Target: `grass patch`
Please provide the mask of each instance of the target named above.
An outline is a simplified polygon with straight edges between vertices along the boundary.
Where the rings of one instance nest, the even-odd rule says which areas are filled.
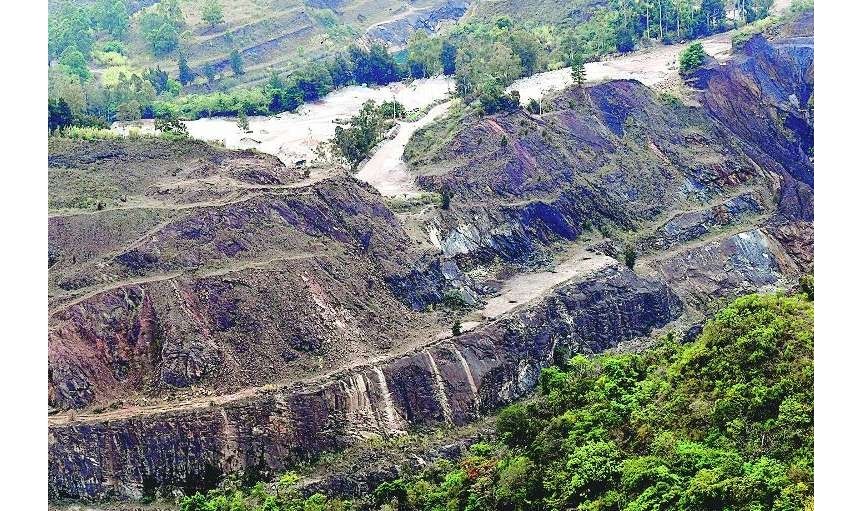
[[[394,212],[401,213],[416,212],[429,205],[442,206],[442,195],[434,192],[423,192],[421,195],[403,198],[395,197],[388,197],[383,200],[388,208]]]

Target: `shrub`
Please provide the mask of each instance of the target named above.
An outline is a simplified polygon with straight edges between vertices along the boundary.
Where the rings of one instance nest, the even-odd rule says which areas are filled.
[[[682,51],[679,58],[680,68],[680,74],[684,75],[688,74],[702,65],[706,59],[706,54],[701,43],[692,43]]]
[[[636,252],[634,248],[630,245],[626,245],[623,255],[625,264],[629,269],[633,269],[636,259]]]
[[[184,139],[189,137],[187,126],[182,121],[172,118],[168,119],[155,119],[155,128],[164,138],[171,139]]]
[[[450,204],[453,193],[448,189],[444,189],[441,194],[442,197],[442,201],[441,205],[442,209],[447,210],[450,208]]]
[[[462,331],[462,327],[461,322],[460,320],[456,319],[452,327],[452,335],[456,337],[461,335]]]

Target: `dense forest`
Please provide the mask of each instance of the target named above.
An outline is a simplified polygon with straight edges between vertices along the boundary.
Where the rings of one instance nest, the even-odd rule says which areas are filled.
[[[353,84],[384,84],[408,78],[420,78],[440,74],[454,75],[458,84],[458,93],[469,98],[500,96],[504,87],[519,77],[599,58],[607,54],[628,52],[643,44],[667,44],[705,36],[765,17],[773,0],[738,0],[738,10],[746,14],[731,22],[724,0],[609,0],[579,24],[566,19],[556,24],[519,23],[505,17],[488,20],[469,18],[437,36],[418,31],[411,38],[405,51],[397,59],[381,45],[354,45],[340,53],[284,74],[274,70],[265,86],[219,90],[213,66],[208,63],[194,70],[185,58],[179,36],[187,23],[177,0],[163,0],[140,14],[139,27],[154,55],[172,55],[177,61],[177,69],[150,68],[137,72],[126,66],[128,49],[125,43],[130,24],[128,0],[101,0],[91,4],[65,2],[52,11],[49,21],[49,129],[72,125],[97,126],[116,120],[136,120],[142,118],[173,118],[192,119],[206,116],[267,114],[295,110],[301,103],[315,100],[338,87]],[[218,24],[222,12],[218,0],[203,3],[202,19]],[[182,87],[204,76],[212,92],[185,95]],[[242,58],[236,48],[226,49],[232,74],[244,74]],[[98,76],[90,71],[93,62],[110,66]]]
[[[642,354],[608,354],[595,357],[576,356],[560,367],[549,367],[542,372],[538,398],[506,407],[497,417],[497,443],[478,442],[457,462],[443,461],[414,474],[382,484],[363,502],[347,502],[318,494],[305,498],[296,490],[297,474],[286,474],[274,485],[259,484],[247,490],[229,487],[188,497],[181,502],[182,511],[307,510],[368,509],[393,510],[682,510],[813,510],[813,280],[803,278],[799,294],[749,295],[736,299],[707,322],[698,338],[689,343],[679,343],[671,336]]]

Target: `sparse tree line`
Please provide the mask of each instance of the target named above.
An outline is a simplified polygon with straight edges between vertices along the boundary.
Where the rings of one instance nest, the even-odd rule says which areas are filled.
[[[290,74],[273,72],[264,86],[196,94],[182,94],[182,87],[202,75],[212,85],[216,78],[216,67],[210,62],[195,70],[181,52],[177,57],[177,75],[171,76],[158,67],[105,84],[91,76],[87,66],[93,52],[93,32],[101,27],[112,27],[113,33],[121,34],[128,30],[128,15],[120,22],[116,2],[104,0],[90,8],[63,6],[52,19],[50,56],[56,63],[50,71],[50,99],[64,99],[78,119],[99,118],[108,121],[158,117],[192,119],[208,116],[263,115],[295,110],[303,103],[319,99],[336,88],[353,84],[383,85],[407,78],[423,78],[439,74],[454,75],[458,94],[470,101],[477,101],[487,114],[518,107],[517,99],[502,93],[516,79],[539,72],[571,65],[574,80],[579,86],[585,79],[583,64],[609,53],[631,51],[640,42],[655,40],[667,43],[708,35],[728,28],[727,10],[724,0],[610,0],[606,7],[596,9],[585,23],[525,26],[503,17],[490,21],[476,20],[455,25],[452,29],[433,37],[420,30],[410,38],[405,54],[405,62],[399,62],[381,45],[353,46],[330,58],[309,64]],[[164,0],[140,13],[139,25],[155,53],[175,51],[185,20],[176,0]],[[764,16],[773,0],[735,0],[731,5],[746,13],[746,21]],[[203,4],[202,18],[213,27],[224,20],[220,4],[215,0]],[[234,76],[246,72],[241,53],[234,48],[227,60]],[[101,52],[124,53],[123,45],[115,40],[102,45]]]
[[[502,97],[503,89],[515,80],[538,72],[571,66],[574,81],[580,86],[585,78],[584,63],[611,53],[624,53],[634,50],[637,45],[652,41],[668,44],[710,35],[730,28],[725,0],[610,0],[606,6],[593,11],[587,21],[573,25],[565,22],[555,25],[524,26],[502,17],[490,22],[474,21],[457,25],[449,32],[433,38],[422,32],[417,32],[409,41],[407,53],[408,70],[411,76],[419,78],[440,73],[455,74],[459,94],[469,99],[479,99],[484,108]],[[739,23],[749,22],[767,15],[772,0],[734,0],[733,6],[746,13]]]

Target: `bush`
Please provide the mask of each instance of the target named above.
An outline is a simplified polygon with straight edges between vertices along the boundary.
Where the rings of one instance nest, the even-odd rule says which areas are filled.
[[[185,139],[189,137],[187,126],[182,121],[172,118],[167,119],[155,119],[155,128],[164,138],[173,139]]]
[[[625,264],[629,269],[633,269],[636,259],[636,252],[634,248],[630,245],[626,245],[623,255]]]
[[[680,65],[679,70],[681,75],[686,75],[701,66],[706,61],[706,54],[701,43],[692,43],[683,50],[680,55],[679,60]]]
[[[109,129],[77,126],[71,126],[60,131],[60,135],[67,138],[82,140],[114,140],[122,138],[122,135]]]
[[[106,53],[116,53],[122,55],[127,55],[125,47],[121,41],[112,40],[107,42],[102,45],[102,51]]]
[[[448,189],[444,189],[441,194],[442,198],[442,202],[441,205],[442,209],[447,210],[450,208],[451,199],[454,194]]]
[[[452,327],[452,335],[455,337],[460,336],[462,332],[462,328],[461,321],[457,319],[456,319]]]

